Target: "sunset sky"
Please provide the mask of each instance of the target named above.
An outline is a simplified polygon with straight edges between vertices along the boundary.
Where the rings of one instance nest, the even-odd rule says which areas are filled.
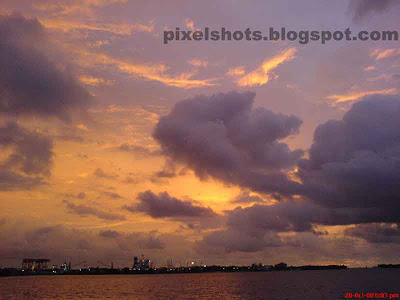
[[[399,263],[400,237],[400,51],[399,41],[339,41],[300,43],[295,41],[174,41],[163,44],[164,31],[179,29],[197,31],[208,27],[214,29],[268,31],[270,27],[299,31],[306,30],[399,31],[400,0],[308,1],[172,0],[168,1],[116,0],[0,0],[0,266],[19,266],[23,257],[50,258],[53,264],[86,262],[86,266],[97,266],[100,262],[122,267],[132,265],[134,256],[146,256],[162,267],[171,259],[175,265],[185,265],[189,261],[206,264],[275,264],[283,261],[290,265],[319,264],[344,264],[354,267],[374,266],[378,263]]]

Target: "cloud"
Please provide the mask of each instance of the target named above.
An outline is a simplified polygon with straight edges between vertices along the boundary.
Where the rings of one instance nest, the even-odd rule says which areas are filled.
[[[249,191],[243,191],[237,196],[233,199],[232,198],[231,203],[239,204],[242,203],[242,204],[249,203],[261,203],[265,201],[263,198],[256,194],[252,195],[251,195]]]
[[[138,256],[144,253],[153,261],[157,260],[159,262],[164,261],[165,253],[158,250],[172,247],[175,250],[180,247],[186,250],[184,254],[187,254],[192,243],[186,240],[184,236],[179,236],[175,234],[162,234],[155,231],[145,232],[132,232],[128,233],[111,230],[104,230],[98,231],[91,229],[76,229],[62,225],[58,225],[44,226],[40,224],[32,224],[25,221],[19,221],[17,222],[9,222],[1,227],[0,236],[2,243],[0,250],[3,265],[13,265],[20,264],[21,257],[42,257],[51,259],[52,264],[60,265],[66,261],[72,261],[72,265],[85,261],[85,265],[77,266],[74,268],[96,266],[98,261],[108,262],[113,261],[115,267],[124,267],[132,265],[132,260],[134,255]],[[145,248],[146,252],[142,252]]]
[[[115,239],[117,243],[121,248],[125,248],[127,244],[128,245],[132,243],[132,242],[138,246],[142,249],[165,249],[165,243],[160,239],[160,235],[155,231],[152,231],[148,233],[141,232],[127,233],[121,233],[116,231],[110,230],[100,231],[99,236],[108,239]]]
[[[128,184],[137,184],[140,180],[136,178],[133,178],[129,176],[128,176],[123,180],[122,179],[121,183]]]
[[[99,237],[100,236],[104,238],[116,238],[121,236],[121,234],[119,232],[111,230],[105,230],[107,231],[102,231],[99,233]]]
[[[53,15],[70,15],[74,14],[93,15],[93,9],[112,5],[117,4],[124,4],[128,2],[128,0],[57,0],[51,1],[45,0],[43,1],[38,1],[33,4],[33,7],[38,10],[46,12]]]
[[[287,246],[286,242],[282,243],[281,233],[312,233],[319,236],[318,226],[357,225],[346,229],[345,235],[361,238],[371,243],[400,243],[400,232],[396,224],[400,224],[400,191],[398,183],[400,179],[400,120],[398,116],[400,112],[400,96],[378,95],[371,95],[354,104],[341,120],[330,120],[316,129],[312,146],[309,152],[309,158],[301,159],[298,164],[298,170],[294,174],[302,187],[296,197],[286,199],[276,198],[279,202],[267,205],[248,193],[242,193],[238,198],[241,203],[257,203],[245,208],[239,207],[232,210],[225,211],[226,227],[205,235],[198,245],[200,251],[233,252],[256,252],[273,245]],[[266,241],[276,241],[269,245]],[[233,237],[244,237],[238,240]]]
[[[69,120],[72,112],[84,114],[91,97],[88,92],[80,85],[79,81],[72,72],[69,65],[55,49],[48,39],[45,29],[36,19],[28,19],[17,14],[0,16],[0,62],[2,69],[0,76],[0,113],[7,114],[27,115],[32,114],[44,117],[57,117],[64,120]]]
[[[161,152],[157,150],[152,150],[148,148],[141,146],[124,143],[119,146],[119,149],[123,151],[128,152],[142,156],[157,156],[161,155]]]
[[[162,170],[158,171],[154,173],[153,174],[150,179],[153,183],[162,183],[160,184],[166,183],[166,181],[162,179],[169,179],[174,178],[178,176],[182,176],[187,174],[187,170],[188,169],[184,168],[179,169],[175,162],[170,159],[166,159],[166,160],[162,169]]]
[[[271,231],[276,232],[297,232],[312,231],[312,227],[313,217],[310,217],[309,213],[317,210],[312,208],[314,207],[303,203],[279,203],[272,205],[266,205],[254,204],[253,206],[246,208],[238,207],[233,210],[226,212],[227,216],[227,224],[229,227],[239,231],[250,233]]]
[[[400,229],[399,224],[397,224],[373,223],[375,224],[366,224],[358,225],[354,227],[348,228],[345,230],[345,234],[352,237],[362,238],[371,243],[377,244],[392,243],[400,244]]]
[[[123,197],[117,193],[113,192],[104,191],[103,194],[113,199],[124,199],[124,197]]]
[[[52,163],[53,152],[52,151],[53,144],[51,139],[20,127],[17,123],[9,121],[0,127],[0,147],[13,149],[13,151],[6,160],[2,162],[0,166],[7,169],[20,171],[27,175],[42,175],[46,176],[50,175],[50,170]]]
[[[64,200],[63,202],[71,212],[81,216],[94,216],[100,218],[98,219],[111,220],[125,220],[125,217],[121,215],[108,212],[104,211],[86,205],[80,204],[82,205],[77,205],[67,200]]]
[[[164,64],[152,64],[154,65],[138,64],[132,63],[126,60],[115,58],[105,54],[88,52],[88,51],[75,50],[80,57],[79,64],[84,67],[85,66],[90,67],[94,64],[108,65],[115,66],[118,71],[124,73],[140,78],[152,81],[157,81],[169,86],[177,87],[187,89],[215,86],[214,81],[217,79],[194,79],[193,77],[197,75],[197,71],[182,73],[175,76],[171,76],[166,73],[169,68]]]
[[[191,60],[189,60],[188,63],[189,64],[196,67],[200,67],[207,68],[208,66],[208,62],[207,60],[193,59]]]
[[[65,193],[61,194],[62,196],[70,198],[81,199],[81,200],[86,198],[86,193],[82,192],[75,194],[69,193]]]
[[[103,78],[100,78],[88,76],[80,76],[79,79],[83,84],[91,86],[97,86],[102,85],[109,86],[114,84],[114,80],[107,80]]]
[[[400,74],[393,74],[392,77],[393,80],[400,80]]]
[[[141,239],[138,240],[138,245],[143,249],[164,249],[166,246],[164,242],[157,236],[153,234],[150,234]]]
[[[225,183],[237,185],[265,193],[277,192],[287,195],[299,192],[300,185],[287,177],[285,171],[294,167],[303,154],[301,150],[291,151],[287,145],[282,140],[298,132],[302,121],[295,117],[275,113],[262,107],[253,109],[255,93],[238,93],[232,92],[225,94],[217,94],[210,97],[200,96],[178,102],[168,115],[160,118],[153,135],[160,144],[163,152],[168,158],[194,171],[197,177],[203,180],[212,177]]]
[[[400,54],[400,49],[383,49],[377,48],[379,49],[376,49],[369,54],[370,57],[374,57],[376,59],[374,60],[379,60],[394,57],[398,57]]]
[[[390,88],[392,89],[376,90],[369,91],[351,92],[343,94],[334,94],[327,97],[329,99],[334,100],[335,104],[343,102],[354,101],[358,100],[366,96],[371,95],[376,95],[380,94],[387,95],[396,95],[399,91],[395,88]]]
[[[151,32],[155,29],[152,25],[134,24],[110,24],[108,23],[102,24],[98,22],[94,23],[87,23],[77,22],[59,19],[40,19],[40,23],[45,27],[49,29],[56,30],[60,30],[66,32],[77,30],[81,30],[100,31],[107,32],[118,35],[130,35],[135,32],[139,31],[144,32]]]
[[[9,170],[7,169],[0,169],[0,190],[28,190],[39,185],[44,184],[43,178],[37,177],[33,177],[25,176]]]
[[[52,139],[35,132],[30,131],[20,126],[14,122],[10,121],[0,125],[0,147],[4,154],[9,153],[0,163],[0,189],[3,190],[29,189],[37,185],[43,184],[43,178],[50,175],[53,161],[53,144]]]
[[[166,178],[172,178],[176,176],[176,166],[172,160],[168,159],[167,159],[163,168],[161,171],[155,173],[156,178],[157,177]]]
[[[243,87],[248,87],[265,85],[269,81],[271,73],[276,68],[283,63],[290,61],[294,59],[294,55],[297,50],[293,47],[285,50],[273,57],[264,61],[260,67],[253,71],[239,78],[237,82],[238,86]],[[240,74],[241,68],[237,68],[229,71],[229,75],[235,75]]]
[[[233,68],[229,69],[227,73],[226,74],[230,76],[240,76],[245,74],[245,70],[244,67],[235,67],[237,68]]]
[[[196,244],[196,249],[199,253],[212,254],[220,254],[236,252],[242,252],[249,253],[261,251],[267,247],[274,247],[283,246],[278,236],[264,233],[257,235],[250,235],[242,231],[230,230],[218,230],[204,236],[204,238]]]
[[[97,168],[93,173],[95,177],[104,179],[113,180],[117,179],[120,176],[117,174],[108,174],[103,171],[103,169],[99,168]]]
[[[22,235],[17,235],[19,240],[17,254],[25,257],[26,254],[28,256],[51,257],[52,262],[56,258],[63,259],[63,261],[69,256],[71,251],[82,254],[87,251],[94,250],[93,245],[88,236],[84,236],[80,233],[74,230],[69,230],[60,225],[53,225],[51,226],[40,227],[26,232]],[[65,247],[65,241],[67,238],[69,242],[69,247]],[[10,244],[12,248],[16,244]]]
[[[132,212],[141,212],[146,214],[154,218],[173,218],[186,217],[190,218],[207,217],[213,217],[217,215],[211,208],[207,207],[197,206],[187,201],[183,201],[176,198],[170,196],[167,192],[159,193],[158,195],[149,190],[138,194],[139,204],[132,206],[124,206],[124,210],[125,209]]]
[[[399,1],[395,0],[351,0],[349,3],[349,7],[350,9],[353,13],[353,20],[358,21],[369,15],[371,15],[375,13],[381,13],[388,10],[393,7],[399,4]]]
[[[400,207],[400,192],[398,183],[400,179],[400,120],[398,116],[400,112],[400,96],[374,95],[365,98],[361,101],[354,104],[341,120],[331,120],[321,125],[316,129],[312,146],[309,152],[309,159],[304,159],[299,162],[298,175],[307,191],[308,196],[315,203],[324,207],[348,209],[348,219],[354,223],[379,222],[395,222],[400,221],[400,216],[398,212]]]
[[[364,71],[372,71],[376,70],[376,67],[374,66],[369,66],[365,68],[364,67]]]

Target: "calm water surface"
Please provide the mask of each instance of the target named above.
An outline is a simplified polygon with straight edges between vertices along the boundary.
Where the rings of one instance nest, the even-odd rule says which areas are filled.
[[[0,299],[35,300],[66,299],[70,300],[107,299],[117,300],[134,299],[142,300],[153,299],[247,299],[251,300],[256,299],[344,299],[345,292],[375,292],[400,293],[400,269],[351,269],[345,270],[275,272],[251,273],[224,273],[190,274],[148,275],[114,275],[84,276],[44,276],[12,277],[0,278]]]

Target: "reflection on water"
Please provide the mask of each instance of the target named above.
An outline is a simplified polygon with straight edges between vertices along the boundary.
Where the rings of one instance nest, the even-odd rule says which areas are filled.
[[[399,279],[400,269],[351,269],[349,270],[303,271],[250,273],[174,274],[168,275],[125,275],[73,276],[37,276],[0,278],[0,299],[31,300],[49,300],[57,299],[80,300],[96,299],[101,300],[109,299],[114,300],[136,299],[140,300],[155,299],[225,299],[229,300],[234,299],[250,300],[257,299],[343,299],[346,292],[376,292],[399,293],[400,289]]]

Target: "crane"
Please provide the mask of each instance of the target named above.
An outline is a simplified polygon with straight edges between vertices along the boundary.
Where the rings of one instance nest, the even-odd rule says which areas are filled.
[[[108,265],[100,261],[97,261],[97,263],[102,265],[108,268],[110,268],[110,265]],[[113,269],[113,262],[111,262],[111,269]]]
[[[72,268],[82,264],[85,264],[86,262],[87,261],[82,261],[78,263],[71,266],[70,269],[72,269]]]

